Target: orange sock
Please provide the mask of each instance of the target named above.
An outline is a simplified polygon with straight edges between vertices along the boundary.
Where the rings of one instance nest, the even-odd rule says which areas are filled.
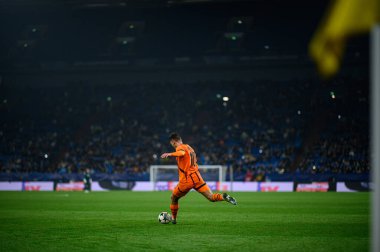
[[[177,215],[177,214],[179,207],[178,203],[176,204],[172,204],[170,205],[170,209],[172,214],[172,218],[175,219],[176,219]]]
[[[215,201],[223,201],[224,200],[222,194],[216,193],[215,192],[212,196],[212,200]]]

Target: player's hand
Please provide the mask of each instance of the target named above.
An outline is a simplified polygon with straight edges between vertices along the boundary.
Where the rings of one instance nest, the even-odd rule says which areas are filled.
[[[166,158],[170,156],[170,153],[163,153],[161,156],[162,159]]]

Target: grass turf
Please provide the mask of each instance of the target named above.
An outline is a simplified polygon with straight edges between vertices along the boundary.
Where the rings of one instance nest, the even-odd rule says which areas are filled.
[[[176,251],[369,251],[369,193],[232,193],[238,199],[238,207],[225,202],[211,203],[196,192],[189,193],[185,198],[181,199],[177,225],[169,224],[159,224],[157,218],[160,211],[169,211],[170,192],[141,192],[116,191],[112,192],[94,192],[87,194],[80,192],[0,192],[0,251]]]

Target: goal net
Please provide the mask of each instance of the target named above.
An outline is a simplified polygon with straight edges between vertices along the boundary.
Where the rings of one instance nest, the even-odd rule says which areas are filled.
[[[164,181],[171,181],[175,182],[178,181],[178,167],[175,165],[151,165],[150,168],[150,181],[154,183]],[[226,179],[226,173],[227,167],[220,165],[199,165],[199,170],[203,178],[207,182],[224,182]]]

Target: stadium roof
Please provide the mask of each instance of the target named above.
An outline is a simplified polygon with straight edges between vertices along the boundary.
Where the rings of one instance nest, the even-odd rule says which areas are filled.
[[[142,65],[163,64],[154,62],[170,61],[180,65],[193,64],[218,65],[226,63],[237,66],[237,61],[244,64],[264,59],[283,59],[287,60],[307,59],[307,46],[312,34],[315,30],[328,1],[324,0],[305,1],[297,0],[288,1],[274,0],[11,0],[0,0],[0,68],[4,69],[14,66],[52,66],[54,61],[60,66],[69,62],[78,65],[111,62]],[[363,43],[353,43],[347,47],[363,56],[367,53],[361,49],[369,46],[365,39]],[[236,23],[245,23],[237,28]]]

